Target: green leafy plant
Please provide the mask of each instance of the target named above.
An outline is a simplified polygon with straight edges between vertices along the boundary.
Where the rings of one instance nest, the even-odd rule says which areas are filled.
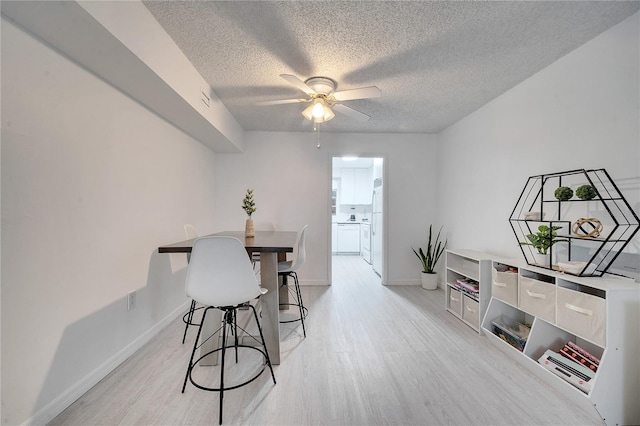
[[[569,240],[565,239],[557,238],[557,232],[555,232],[563,227],[559,226],[552,226],[551,228],[545,225],[539,225],[537,233],[527,235],[528,242],[520,242],[520,245],[527,245],[532,246],[541,254],[547,254],[549,248],[553,245],[559,242],[565,242]]]
[[[572,198],[574,194],[573,190],[570,188],[566,186],[561,186],[556,189],[554,193],[555,198],[561,201],[566,201]]]
[[[412,250],[419,259],[424,273],[428,273],[432,274],[435,273],[435,267],[445,249],[447,241],[445,239],[444,243],[440,241],[440,235],[443,227],[441,227],[434,241],[432,243],[432,225],[429,226],[429,234],[427,243],[426,254],[421,247],[417,252],[413,247]]]
[[[253,198],[253,191],[252,189],[248,189],[246,194],[243,200],[242,207],[242,208],[247,214],[250,219],[251,215],[256,211],[255,202]]]
[[[590,185],[583,185],[577,188],[575,193],[577,197],[583,200],[590,200],[594,198],[597,194],[596,190]]]

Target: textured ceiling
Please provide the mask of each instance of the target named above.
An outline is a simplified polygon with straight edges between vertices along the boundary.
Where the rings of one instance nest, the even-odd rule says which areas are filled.
[[[344,102],[349,106],[371,116],[369,121],[362,123],[338,112],[333,120],[323,125],[323,132],[439,132],[640,9],[640,2],[595,2],[581,1],[501,2],[433,1],[407,2],[385,1],[261,1],[257,2],[189,1],[154,1],[143,2],[197,69],[245,130],[286,131],[310,131],[313,125],[299,114],[307,104],[255,106],[256,101],[306,97],[303,93],[278,76],[284,73],[293,74],[304,80],[312,76],[326,76],[338,81],[337,91],[375,85],[383,91],[380,98]]]

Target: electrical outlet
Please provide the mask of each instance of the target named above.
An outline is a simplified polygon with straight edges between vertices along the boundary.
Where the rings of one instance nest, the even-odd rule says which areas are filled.
[[[129,293],[127,298],[128,310],[131,310],[135,308],[136,304],[136,293],[137,292],[133,291]]]

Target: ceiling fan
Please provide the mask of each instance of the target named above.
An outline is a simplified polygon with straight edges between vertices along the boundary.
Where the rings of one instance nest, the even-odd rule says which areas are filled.
[[[381,97],[381,90],[374,86],[360,88],[341,91],[336,92],[337,83],[331,78],[318,76],[309,78],[304,81],[293,75],[289,74],[280,74],[281,77],[298,88],[310,97],[306,99],[289,99],[259,102],[255,103],[262,106],[295,103],[312,103],[301,113],[305,118],[316,123],[322,123],[331,120],[335,115],[332,108],[342,113],[360,121],[368,121],[370,116],[345,105],[342,104],[343,101]]]

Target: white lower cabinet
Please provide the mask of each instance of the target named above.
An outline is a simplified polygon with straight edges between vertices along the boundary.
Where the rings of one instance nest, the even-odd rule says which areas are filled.
[[[355,224],[337,223],[337,254],[360,254],[360,224],[356,223]]]
[[[640,363],[638,359],[640,348],[640,285],[629,279],[617,278],[585,278],[567,275],[525,264],[518,261],[494,259],[492,263],[492,297],[481,324],[484,333],[492,342],[580,406],[598,414],[607,425],[623,425],[640,424]],[[568,362],[559,353],[564,352],[568,355],[577,346],[600,360],[596,368],[586,359],[571,373],[562,365]]]

